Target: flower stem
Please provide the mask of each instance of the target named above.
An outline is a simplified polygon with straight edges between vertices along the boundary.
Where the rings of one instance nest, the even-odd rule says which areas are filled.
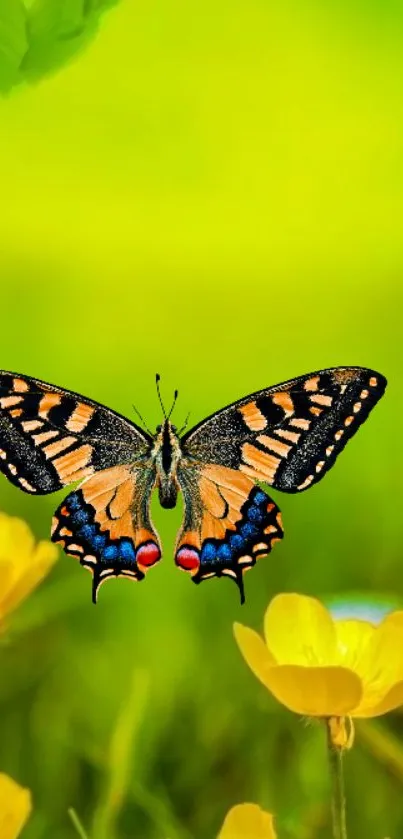
[[[68,814],[73,824],[76,829],[80,839],[89,839],[89,838],[74,808],[68,808]]]
[[[326,721],[329,765],[332,789],[332,817],[333,839],[347,839],[346,814],[346,808],[344,782],[343,759],[343,748],[335,744],[332,734],[331,718]]]

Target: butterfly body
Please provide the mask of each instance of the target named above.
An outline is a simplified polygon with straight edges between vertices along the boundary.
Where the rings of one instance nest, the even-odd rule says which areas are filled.
[[[161,506],[168,509],[176,506],[178,493],[180,489],[178,478],[178,468],[182,455],[180,441],[175,428],[171,423],[169,419],[165,419],[163,425],[157,427],[157,431],[154,439],[154,444],[151,452],[151,456],[155,464],[156,472],[156,484],[158,488],[159,498]]]
[[[22,374],[0,371],[0,467],[10,481],[28,493],[46,494],[73,483],[79,484],[59,506],[52,523],[52,538],[93,573],[93,601],[101,584],[111,577],[123,576],[140,582],[161,557],[161,545],[150,516],[151,493],[157,489],[161,505],[169,509],[176,505],[179,492],[184,496],[184,518],[175,549],[175,565],[188,572],[196,583],[215,576],[227,576],[237,582],[243,601],[243,575],[283,537],[280,509],[260,486],[261,482],[288,493],[302,492],[321,479],[385,391],[386,381],[380,373],[361,367],[339,367],[312,373],[257,392],[225,407],[181,436],[166,414],[153,435],[115,412],[87,398]]]

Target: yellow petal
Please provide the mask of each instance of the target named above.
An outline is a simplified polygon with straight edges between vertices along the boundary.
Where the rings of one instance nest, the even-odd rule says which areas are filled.
[[[403,628],[403,610],[397,610],[386,615],[382,622],[379,626],[385,626],[392,627]]]
[[[39,543],[36,549],[32,554],[30,560],[30,566],[24,570],[14,582],[13,586],[1,592],[0,599],[0,611],[2,617],[14,610],[42,580],[47,574],[52,566],[55,562],[58,554],[56,546],[49,542],[44,541]],[[18,555],[14,561],[18,564]]]
[[[357,675],[345,668],[339,667],[306,667],[295,665],[279,665],[266,669],[264,683],[278,701],[294,712],[304,716],[315,716],[326,717],[352,715],[362,696],[362,688],[360,680]]]
[[[31,795],[30,791],[23,788],[5,774],[0,774],[0,835],[1,839],[17,839],[29,816],[32,808]]]
[[[372,642],[376,632],[376,627],[372,624],[366,621],[355,619],[335,620],[335,625],[337,640],[338,662],[339,664],[352,670],[359,675],[366,674],[367,670],[367,655],[368,645]]]
[[[254,674],[263,684],[267,686],[266,680],[267,672],[275,663],[263,640],[257,632],[241,624],[235,623],[233,628],[235,637],[241,652],[246,662]]]
[[[10,558],[9,560],[0,560],[0,577],[1,581],[0,598],[0,617],[2,617],[5,612],[4,604],[5,604],[11,595],[18,576],[16,573],[15,565]]]
[[[274,829],[273,822],[273,816],[269,813],[261,809],[257,804],[246,803],[235,806],[229,811],[217,839],[277,839],[277,835]]]
[[[0,561],[3,559],[13,558],[16,551],[18,551],[19,561],[25,564],[29,562],[29,558],[34,548],[34,537],[27,523],[19,518],[9,516],[0,512]]]
[[[264,629],[267,646],[272,654],[279,664],[297,664],[309,666],[337,664],[336,630],[332,619],[329,613],[317,599],[296,594],[281,594],[273,598],[266,612],[264,623]]]
[[[403,680],[394,685],[380,701],[373,701],[372,705],[368,700],[361,703],[355,711],[353,716],[365,718],[379,716],[389,712],[403,705]]]
[[[394,684],[403,680],[403,617],[401,612],[389,615],[375,630],[370,642],[363,652],[360,662],[360,670],[364,687],[364,692],[371,704],[378,701],[390,691]]]

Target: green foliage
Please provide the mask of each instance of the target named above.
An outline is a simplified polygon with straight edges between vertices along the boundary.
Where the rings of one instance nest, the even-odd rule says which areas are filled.
[[[27,11],[22,0],[2,0],[0,7],[0,92],[7,92],[18,82],[21,63],[28,49],[27,30],[26,20],[27,16]]]
[[[2,0],[0,7],[0,91],[7,92],[22,81],[37,81],[49,74],[55,72],[80,53],[92,40],[98,29],[102,14],[120,1],[118,0],[35,0],[30,4],[24,4],[23,0]]]

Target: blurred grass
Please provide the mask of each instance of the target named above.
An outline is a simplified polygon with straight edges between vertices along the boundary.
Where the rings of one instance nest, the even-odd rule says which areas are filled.
[[[120,581],[103,587],[97,609],[90,602],[90,576],[63,554],[50,579],[20,610],[0,651],[1,767],[34,791],[35,814],[26,831],[26,839],[71,839],[75,831],[66,811],[73,806],[93,839],[108,828],[119,839],[213,839],[231,805],[249,799],[277,813],[280,827],[295,839],[321,839],[328,834],[328,790],[322,734],[279,709],[247,672],[231,638],[234,618],[259,627],[267,600],[278,590],[292,590],[329,596],[353,591],[390,596],[402,593],[401,445],[402,183],[403,105],[401,95],[401,9],[397,4],[229,2],[157,2],[148,8],[125,0],[106,16],[96,39],[78,60],[34,87],[21,86],[0,103],[1,252],[0,277],[2,292],[1,367],[29,373],[85,393],[131,416],[134,401],[151,425],[161,419],[153,379],[158,369],[165,394],[181,390],[175,417],[179,424],[191,409],[191,423],[241,395],[300,373],[335,364],[363,364],[381,370],[390,380],[386,397],[322,483],[299,498],[275,495],[284,515],[286,538],[246,579],[247,606],[240,608],[235,588],[221,579],[196,587],[173,567],[172,549],[181,511],[152,510],[164,545],[164,562],[138,587]],[[361,735],[346,764],[351,835],[375,839],[403,834],[402,780],[386,770],[378,751]],[[49,532],[51,515],[63,495],[33,499],[1,480],[0,508],[24,516],[41,538]],[[381,724],[401,752],[402,717],[396,713]],[[116,736],[124,751],[124,778],[116,751]]]

